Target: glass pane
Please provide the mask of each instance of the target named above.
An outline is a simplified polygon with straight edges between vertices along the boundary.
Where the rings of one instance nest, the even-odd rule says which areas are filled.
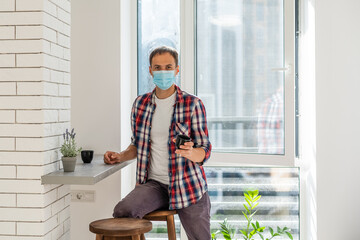
[[[247,221],[242,212],[246,211],[243,204],[247,204],[243,196],[247,190],[259,190],[260,197],[259,204],[254,210],[258,210],[252,219],[259,222],[262,227],[266,227],[264,234],[265,239],[270,238],[269,227],[273,228],[276,232],[277,226],[284,228],[285,226],[291,229],[291,233],[295,240],[299,240],[299,168],[273,168],[253,167],[245,168],[223,167],[204,167],[206,173],[211,203],[211,232],[220,229],[219,223],[222,223],[226,217],[228,221],[236,230],[236,237],[233,239],[243,239],[240,235],[239,229],[246,229],[247,225]],[[283,237],[276,237],[276,239],[290,239],[284,235]],[[217,239],[224,239],[221,233]],[[258,235],[253,239],[261,239]]]
[[[175,48],[180,55],[180,0],[138,0],[138,94],[143,94],[152,91],[155,86],[152,81],[151,75],[149,73],[149,55],[154,48],[165,45]],[[180,81],[180,74],[177,75],[176,84],[179,85]]]
[[[284,106],[283,102],[284,96],[284,72],[274,70],[284,66],[284,41],[283,0],[264,1],[244,0],[196,0],[196,34],[197,38],[196,47],[196,64],[197,94],[203,101],[207,110],[209,134],[214,150],[228,152],[279,154],[284,154]]]
[[[179,54],[179,62],[180,60],[180,0],[138,0],[138,80],[138,94],[143,94],[152,91],[155,86],[149,73],[149,55],[154,48],[164,45],[175,48]],[[164,239],[168,239],[166,222],[157,222],[153,221],[153,230],[145,235],[146,239],[152,239],[157,240]],[[180,222],[177,216],[175,218],[175,224],[177,236],[177,239],[180,239]],[[176,82],[177,86],[181,83],[179,73]]]

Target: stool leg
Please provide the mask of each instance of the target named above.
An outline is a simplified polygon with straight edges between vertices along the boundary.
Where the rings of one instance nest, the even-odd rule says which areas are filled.
[[[144,234],[141,234],[140,239],[141,240],[145,240],[145,238]]]
[[[140,237],[140,235],[133,235],[132,238],[132,240],[141,240]]]
[[[100,234],[96,234],[96,240],[103,240],[103,235]]]
[[[168,216],[167,217],[167,222],[168,238],[170,240],[176,240],[176,234],[174,220],[174,216],[172,215]]]

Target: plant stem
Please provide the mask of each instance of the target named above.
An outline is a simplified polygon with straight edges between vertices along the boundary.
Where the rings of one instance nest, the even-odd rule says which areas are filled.
[[[252,211],[251,213],[252,205],[250,205],[250,210],[249,208],[250,214],[248,218],[247,231],[248,236],[249,234],[249,229],[251,221],[251,217]],[[247,239],[250,239],[248,237],[247,235]]]

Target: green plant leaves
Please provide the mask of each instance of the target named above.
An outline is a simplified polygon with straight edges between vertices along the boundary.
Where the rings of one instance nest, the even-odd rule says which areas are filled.
[[[278,225],[276,234],[273,228],[269,227],[268,226],[271,237],[266,239],[262,234],[267,227],[262,227],[258,221],[253,222],[253,218],[257,212],[257,208],[253,213],[252,210],[256,208],[259,204],[259,200],[261,199],[261,195],[259,195],[259,190],[249,190],[246,192],[244,192],[244,198],[248,205],[244,203],[243,205],[246,211],[242,211],[242,213],[246,219],[248,223],[247,224],[247,229],[242,229],[238,231],[242,234],[242,238],[245,240],[253,240],[253,236],[257,234],[263,240],[269,240],[282,235],[286,235],[289,239],[293,240],[291,233],[291,229],[284,227],[282,230]],[[235,230],[232,226],[228,224],[227,219],[225,219],[223,223],[220,223],[221,229],[212,234],[212,240],[216,240],[216,235],[221,233],[226,240],[232,240],[235,234]],[[250,228],[251,227],[254,229],[250,230]]]
[[[259,233],[258,235],[260,236],[262,240],[264,240],[264,239],[263,235]]]
[[[247,237],[248,235],[248,233],[244,230],[239,230],[243,235]]]
[[[256,203],[255,205],[250,208],[253,209],[258,206],[259,203]]]
[[[293,238],[290,232],[285,232],[288,237],[292,240],[293,240]]]
[[[250,224],[252,225],[254,229],[257,229],[256,225],[253,223]]]
[[[217,240],[217,236],[220,232],[220,230],[218,230],[214,232],[211,234],[211,240]]]
[[[255,210],[250,216],[251,219],[257,212],[257,210]]]
[[[243,205],[247,211],[249,214],[250,212],[250,211],[246,205],[244,203]]]
[[[252,190],[254,191],[249,190],[248,193],[251,197],[252,199],[256,197],[259,193],[259,191],[257,190]]]
[[[257,196],[253,201],[255,202],[258,201],[261,197],[261,195]]]
[[[251,221],[251,219],[249,219],[249,218],[245,212],[242,212],[245,217],[249,223],[249,221]]]
[[[227,221],[227,219],[225,219],[223,223],[220,224],[221,228],[221,232],[223,236],[226,240],[232,240],[232,239],[234,235],[235,230],[233,228]]]
[[[251,199],[250,200],[246,198],[245,199],[250,207],[251,206],[253,205],[250,203]]]

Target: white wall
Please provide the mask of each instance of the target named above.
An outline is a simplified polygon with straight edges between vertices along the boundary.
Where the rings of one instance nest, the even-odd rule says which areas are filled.
[[[79,131],[78,140],[84,148],[94,149],[96,153],[102,153],[107,149],[116,151],[120,151],[120,67],[120,7],[119,1],[115,0],[100,1],[94,0],[78,0],[72,2],[72,37],[71,41],[72,51],[72,93],[74,96],[71,103],[72,107],[71,113],[72,117],[72,125]]]
[[[122,65],[121,58],[125,61],[129,61],[124,55],[119,54],[124,47],[120,40],[123,31],[120,27],[120,5],[126,1],[112,0],[101,1],[97,0],[77,0],[72,2],[72,37],[71,41],[72,53],[72,91],[71,122],[77,131],[79,145],[86,149],[93,149],[96,154],[103,154],[108,150],[120,152],[121,146],[130,142],[129,132],[121,132],[121,128],[127,128],[121,125],[121,102],[129,101],[125,96],[131,93],[126,88],[130,86],[120,87],[120,77],[128,77],[127,70],[120,71]],[[128,169],[134,169],[128,166],[126,169],[111,176],[93,186],[71,186],[71,190],[94,190],[96,198],[94,203],[71,202],[71,238],[78,240],[94,239],[95,235],[89,231],[88,225],[92,221],[99,219],[112,217],[112,212],[115,205],[120,199],[122,194],[121,187],[131,189],[129,184],[133,181]],[[130,112],[127,113],[126,118],[130,118]],[[122,137],[127,140],[122,141]]]
[[[360,113],[358,104],[360,103],[360,79],[359,75],[360,63],[360,34],[358,27],[360,20],[360,1],[356,0],[316,0],[315,14],[316,20],[316,78],[317,140],[317,186],[318,240],[359,239],[360,233],[360,207],[359,203],[360,195],[360,180],[359,176],[360,164],[360,158],[359,154],[360,144],[359,138],[360,134]]]
[[[97,154],[103,154],[106,150],[120,151],[120,73],[119,69],[120,61],[120,26],[119,5],[118,1],[95,1],[79,0],[81,1],[72,1],[72,37],[71,45],[73,50],[71,54],[72,60],[72,94],[73,95],[71,113],[72,117],[71,121],[78,133],[78,144],[85,149],[92,149]],[[94,190],[96,198],[94,203],[71,202],[71,229],[71,239],[93,239],[95,235],[88,231],[88,225],[92,220],[111,217],[113,206],[120,197],[120,187],[117,183],[121,180],[118,172],[108,179],[93,186],[71,186],[71,190]],[[103,182],[109,184],[104,186]]]
[[[299,126],[300,157],[297,163],[300,168],[300,225],[301,233],[300,235],[302,240],[316,240],[316,227],[317,223],[316,208],[316,110],[316,106],[315,55],[315,21],[314,0],[302,0],[300,7],[300,28],[299,49],[299,76],[300,76],[299,91],[300,105],[299,103],[300,119]]]

